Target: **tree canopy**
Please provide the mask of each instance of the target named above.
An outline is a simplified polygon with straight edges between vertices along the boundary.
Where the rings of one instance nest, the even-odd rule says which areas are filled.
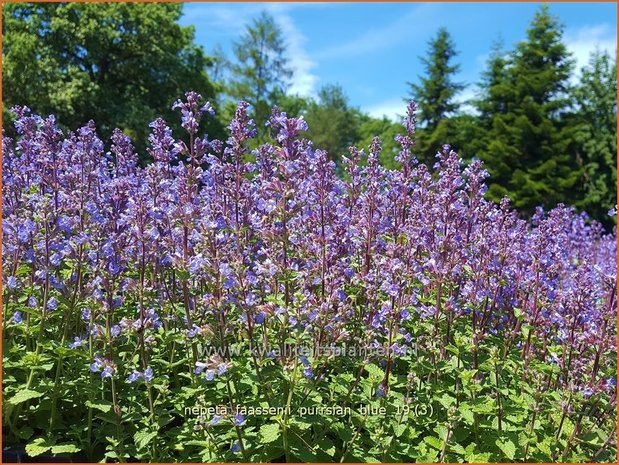
[[[446,28],[440,28],[435,36],[428,44],[427,56],[421,58],[425,74],[419,78],[420,84],[410,83],[410,96],[418,103],[420,131],[418,133],[418,152],[422,160],[427,161],[432,160],[436,152],[441,145],[448,142],[454,131],[449,119],[459,108],[459,102],[455,99],[456,95],[464,89],[465,85],[454,80],[454,76],[459,70],[460,66],[453,61],[458,53],[455,48],[455,44]]]
[[[549,207],[560,202],[571,203],[573,190],[581,174],[574,157],[570,156],[568,149],[571,130],[564,119],[569,107],[568,82],[573,66],[573,61],[562,39],[562,27],[556,18],[551,16],[547,6],[542,6],[535,15],[524,41],[518,43],[513,51],[506,57],[496,54],[491,58],[486,76],[485,95],[479,105],[481,112],[480,122],[487,131],[485,136],[486,144],[478,156],[486,162],[491,175],[488,197],[498,201],[504,196],[511,198],[515,206],[522,211],[532,213],[537,205]]]
[[[389,168],[396,167],[398,120],[372,117],[351,104],[342,86],[326,83],[310,96],[293,95],[289,88],[294,71],[289,58],[286,37],[275,18],[264,11],[246,26],[227,57],[222,46],[214,43],[209,56],[194,41],[194,28],[180,25],[182,3],[5,3],[3,10],[3,124],[10,135],[10,106],[27,104],[38,114],[54,114],[62,127],[74,129],[95,118],[100,134],[107,139],[117,126],[133,138],[139,153],[145,154],[150,122],[161,115],[174,130],[181,125],[170,105],[188,90],[195,90],[216,106],[216,117],[206,119],[204,127],[210,138],[221,138],[239,100],[247,101],[258,132],[257,144],[270,138],[265,124],[274,105],[291,115],[303,115],[310,125],[307,134],[317,148],[325,149],[338,166],[352,144],[367,148],[374,136],[382,136],[381,164]],[[463,103],[462,94],[469,85],[459,81],[458,50],[447,28],[438,28],[421,60],[422,73],[416,82],[409,82],[409,98],[418,101],[416,142],[412,153],[422,162],[434,165],[436,152],[448,143],[467,161],[482,159],[489,174],[487,198],[498,201],[507,196],[524,217],[530,215],[537,206],[550,207],[560,202],[585,211],[608,226],[616,221],[607,214],[616,204],[616,58],[598,50],[583,70],[577,70],[563,38],[563,27],[547,6],[541,6],[533,17],[524,40],[508,48],[499,40],[493,44],[474,99]]]
[[[247,26],[244,33],[234,45],[235,62],[231,64],[231,72],[230,81],[227,87],[229,95],[234,99],[234,103],[239,100],[247,101],[253,108],[254,117],[258,124],[259,135],[264,135],[266,131],[263,126],[271,112],[271,106],[277,104],[281,96],[285,94],[289,80],[292,76],[292,71],[289,66],[286,50],[285,40],[282,32],[272,16],[263,11],[251,24]]]
[[[54,114],[63,125],[74,130],[94,117],[101,134],[106,138],[116,126],[133,136],[139,148],[145,142],[149,122],[161,115],[171,122],[176,120],[170,104],[189,89],[200,92],[207,100],[215,97],[215,90],[207,72],[210,61],[201,48],[194,43],[194,28],[178,24],[182,9],[182,4],[166,3],[95,3],[72,2],[68,3],[7,3],[3,5],[3,122],[8,126],[7,111],[14,104],[27,104],[40,114]],[[210,132],[217,134],[222,130],[211,122]]]

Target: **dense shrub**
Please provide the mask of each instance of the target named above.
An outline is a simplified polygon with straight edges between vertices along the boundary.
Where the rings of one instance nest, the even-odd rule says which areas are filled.
[[[485,170],[479,161],[463,167],[457,154],[444,145],[432,170],[414,159],[415,105],[409,105],[403,135],[398,136],[400,170],[386,170],[378,164],[382,143],[376,137],[366,153],[351,147],[343,180],[326,153],[300,137],[307,124],[274,109],[269,124],[273,141],[250,152],[247,146],[256,129],[241,101],[224,143],[199,134],[200,118],[212,108],[192,92],[173,106],[181,111],[185,137],[175,138],[162,119],[152,122],[149,151],[155,162],[141,169],[129,138],[116,130],[107,153],[92,123],[66,136],[56,128],[54,118],[31,115],[27,108],[15,108],[17,139],[3,142],[4,414],[5,443],[25,444],[29,455],[79,452],[93,460],[214,461],[615,461],[616,389],[616,241],[597,224],[561,205],[547,213],[539,209],[530,222],[520,219],[505,199],[499,206],[483,199]]]

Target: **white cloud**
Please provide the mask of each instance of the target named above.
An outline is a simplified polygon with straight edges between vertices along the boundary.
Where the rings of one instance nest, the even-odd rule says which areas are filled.
[[[315,96],[315,89],[318,78],[312,71],[318,64],[310,58],[304,48],[307,39],[297,28],[292,19],[285,11],[281,4],[268,4],[273,6],[269,10],[282,30],[283,35],[286,39],[287,50],[291,68],[293,69],[293,76],[289,92],[303,96]]]
[[[455,97],[455,101],[461,104],[460,111],[466,113],[471,114],[475,114],[476,110],[469,100],[476,98],[477,88],[474,84],[469,84],[466,88]]]
[[[576,61],[576,66],[578,76],[582,67],[588,64],[591,52],[597,50],[609,52],[613,57],[616,53],[616,31],[609,26],[607,23],[591,26],[587,26],[571,31],[566,31],[565,38],[565,42],[568,49],[573,55]]]
[[[203,4],[186,4],[183,23],[194,25],[198,31],[202,28],[208,28],[210,34],[214,36],[229,36],[238,37],[244,32],[247,25],[262,11],[266,11],[273,16],[276,22],[282,30],[286,43],[290,67],[294,70],[289,91],[304,96],[313,96],[318,78],[312,71],[318,64],[310,58],[304,48],[307,38],[301,33],[288,13],[292,8],[304,8],[310,5],[314,7],[324,7],[330,4],[316,3],[309,4],[301,3],[255,3],[211,4],[205,3]]]
[[[385,116],[392,121],[399,121],[401,116],[403,116],[406,112],[406,104],[402,98],[392,98],[387,100],[382,101],[363,109],[366,112],[371,116],[377,118],[381,118]]]

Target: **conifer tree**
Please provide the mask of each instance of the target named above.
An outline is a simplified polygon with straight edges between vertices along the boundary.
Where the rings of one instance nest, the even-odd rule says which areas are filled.
[[[570,128],[563,117],[568,109],[568,80],[573,67],[573,61],[562,39],[562,26],[549,12],[548,7],[544,5],[537,12],[527,32],[527,39],[519,43],[506,61],[497,57],[491,65],[491,82],[487,99],[482,105],[487,109],[490,123],[487,146],[479,156],[486,161],[491,177],[488,196],[495,201],[506,195],[511,198],[515,207],[530,214],[538,204],[549,207],[558,203],[574,203],[574,190],[581,173],[575,158],[569,154]],[[500,72],[500,64],[505,64],[505,75]]]
[[[286,56],[286,46],[283,33],[273,17],[265,11],[246,28],[244,35],[234,44],[234,53],[237,61],[231,66],[231,80],[228,91],[235,105],[239,100],[246,100],[253,108],[253,116],[256,121],[260,138],[267,132],[264,125],[270,116],[272,106],[278,104],[278,98],[284,95],[289,80],[293,74]]]
[[[465,88],[464,84],[454,81],[454,76],[459,70],[459,65],[452,62],[458,53],[447,29],[441,27],[435,36],[428,44],[427,56],[421,58],[426,75],[420,77],[420,84],[409,83],[411,97],[417,102],[419,109],[418,119],[420,128],[417,134],[417,151],[419,158],[423,161],[430,162],[434,159],[434,155],[442,144],[451,142],[454,132],[454,126],[448,119],[459,110],[459,104],[455,99],[456,95]]]
[[[582,69],[578,85],[574,89],[572,94],[575,102],[574,115],[576,129],[574,133],[574,149],[583,169],[583,175],[580,181],[581,197],[577,203],[578,207],[588,212],[589,215],[610,225],[611,221],[608,211],[616,205],[616,192],[617,176],[616,167],[617,145],[616,141],[617,107],[616,94],[617,90],[616,61],[608,53],[597,51],[592,54],[588,65]]]

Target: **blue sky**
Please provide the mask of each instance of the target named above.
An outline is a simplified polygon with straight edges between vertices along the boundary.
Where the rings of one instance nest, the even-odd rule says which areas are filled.
[[[404,111],[403,99],[408,93],[408,82],[416,82],[423,72],[419,57],[425,54],[428,41],[442,25],[448,28],[460,53],[456,60],[462,65],[457,80],[472,84],[478,81],[492,43],[500,36],[507,50],[525,37],[527,27],[540,3],[250,3],[186,3],[181,23],[195,25],[197,42],[209,53],[218,43],[228,56],[232,56],[232,44],[263,9],[273,15],[286,37],[288,57],[295,73],[289,90],[304,96],[314,96],[321,85],[337,83],[343,86],[351,104],[375,116],[386,115],[393,118]],[[600,47],[616,54],[616,3],[550,3],[550,11],[564,24],[564,40],[580,67],[586,64],[590,51]],[[471,85],[458,97],[463,100],[474,96],[475,87]]]

